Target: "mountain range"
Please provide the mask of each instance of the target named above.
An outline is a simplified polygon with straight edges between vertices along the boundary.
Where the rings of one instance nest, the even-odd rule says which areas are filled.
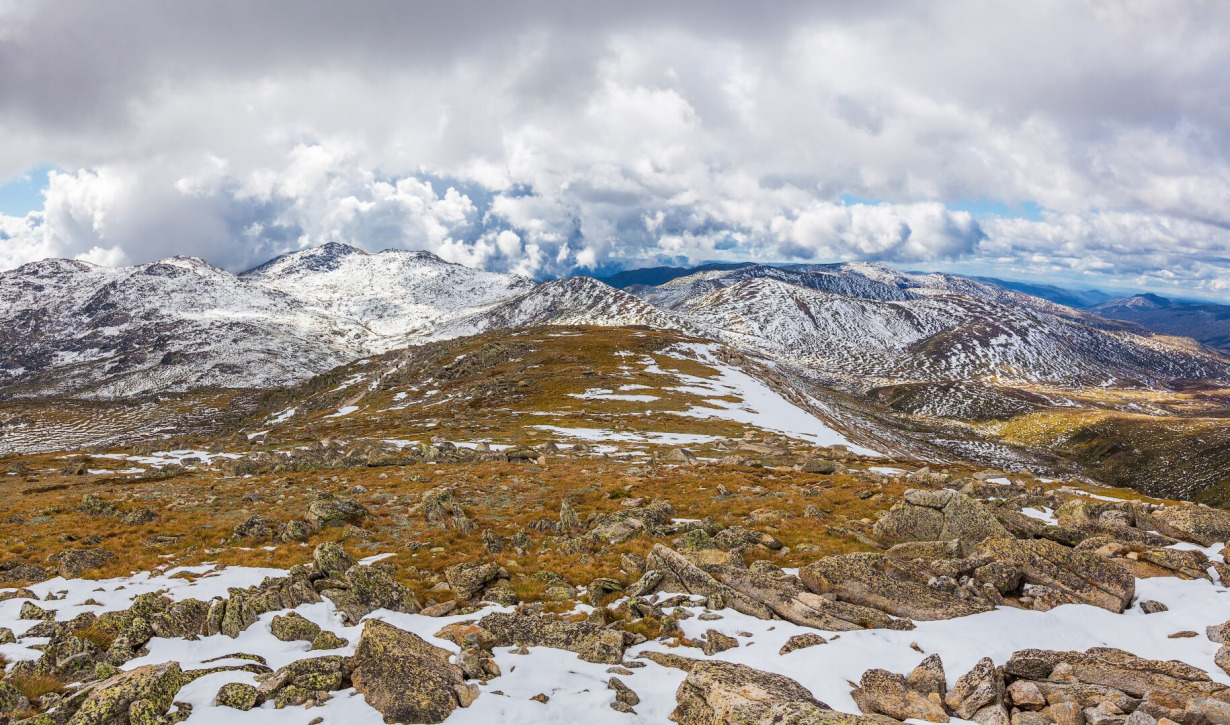
[[[9,397],[71,396],[105,398],[210,387],[265,388],[296,382],[346,362],[406,346],[493,330],[547,324],[614,326],[640,325],[677,330],[722,342],[802,371],[809,378],[849,391],[863,392],[889,384],[952,381],[1080,387],[1157,387],[1190,380],[1230,380],[1227,360],[1208,348],[1111,319],[1120,308],[1106,305],[1103,317],[983,280],[944,274],[913,274],[870,263],[815,265],[710,265],[679,275],[673,272],[639,277],[659,284],[630,283],[624,291],[585,276],[540,283],[519,276],[474,270],[423,252],[386,251],[372,254],[338,243],[283,255],[243,274],[233,275],[196,258],[178,257],[133,267],[108,268],[77,261],[43,260],[0,275],[0,396]]]

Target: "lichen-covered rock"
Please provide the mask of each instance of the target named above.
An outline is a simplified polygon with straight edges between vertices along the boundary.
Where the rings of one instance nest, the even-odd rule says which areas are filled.
[[[1230,540],[1230,511],[1221,510],[1193,504],[1172,504],[1153,512],[1150,518],[1153,525],[1163,534],[1186,541],[1193,542],[1205,547]]]
[[[350,643],[345,639],[327,630],[321,630],[311,642],[310,650],[314,651],[321,650],[329,650],[341,648],[346,646]]]
[[[586,661],[613,664],[621,663],[625,642],[623,636],[615,630],[605,630],[591,622],[575,622],[545,618],[533,614],[512,612],[489,614],[478,622],[479,627],[491,637],[491,646],[505,647],[514,646],[549,647],[576,652]]]
[[[271,622],[271,632],[279,640],[288,642],[293,641],[313,641],[321,632],[321,627],[295,612],[291,612],[285,615],[274,616]]]
[[[794,651],[819,645],[825,644],[829,641],[821,635],[810,633],[805,633],[791,636],[783,645],[779,650],[779,655],[785,655]]]
[[[371,514],[365,507],[358,503],[350,500],[339,499],[331,494],[322,492],[309,505],[305,518],[312,527],[318,529],[331,526],[342,526],[348,524],[360,524]]]
[[[995,666],[990,658],[983,658],[967,673],[961,676],[945,697],[945,701],[956,716],[969,720],[974,719],[987,708],[1004,710],[1005,683],[1002,674]],[[1003,716],[1007,721],[1007,713],[1005,709]],[[987,719],[985,712],[982,718]]]
[[[255,514],[233,528],[233,533],[236,538],[269,539],[274,537],[280,526],[279,522],[264,517],[259,514]]]
[[[917,719],[940,723],[948,722],[948,716],[937,697],[932,699],[909,688],[905,676],[881,669],[869,669],[863,673],[858,687],[852,693],[852,697],[864,714],[881,714],[898,720]]]
[[[987,538],[1009,536],[1008,532],[990,510],[978,501],[948,489],[934,490],[911,489],[906,491],[904,501],[893,506],[889,513],[878,520],[873,529],[873,538],[888,546],[909,542],[927,542],[959,540],[965,551]]]
[[[665,589],[709,597],[718,596],[725,605],[744,614],[762,619],[771,619],[772,613],[769,607],[722,583],[680,554],[660,544],[656,544],[646,558],[646,570],[662,572],[663,578],[659,586]]]
[[[316,546],[313,552],[313,563],[316,571],[326,577],[334,577],[345,574],[351,567],[355,566],[356,561],[341,545],[334,542],[324,542]]]
[[[355,689],[364,695],[368,704],[381,713],[387,722],[442,723],[458,706],[468,706],[477,694],[477,687],[466,683],[462,669],[449,661],[451,654],[446,650],[433,646],[418,636],[378,620],[366,622],[355,653],[352,678]]]
[[[67,721],[67,725],[123,725],[130,722],[129,714],[131,706],[141,701],[148,703],[143,710],[160,714],[167,712],[173,703],[175,696],[189,679],[182,671],[178,663],[170,662],[161,664],[143,666],[116,675],[94,687],[75,714]]]
[[[7,714],[19,711],[25,711],[30,709],[31,704],[28,698],[12,684],[6,681],[0,681],[0,718]]]
[[[730,649],[738,647],[739,643],[736,638],[726,635],[716,630],[711,629],[706,632],[701,648],[705,655],[711,656]]]
[[[963,599],[920,582],[914,578],[916,573],[906,568],[906,563],[883,554],[859,553],[840,556],[827,557],[800,569],[800,579],[809,590],[817,594],[832,594],[845,601],[879,610],[895,616],[927,621],[953,618],[990,610],[991,606],[981,601]]]
[[[1082,603],[1094,605],[1115,612],[1122,612],[1131,602],[1135,593],[1135,578],[1121,566],[1092,552],[1073,550],[1045,539],[1021,540],[1006,538],[984,540],[975,553],[1015,566],[1021,573],[1028,584],[1047,587],[1058,595],[1041,602],[1035,602],[1035,608],[1045,608],[1064,603]]]
[[[19,619],[24,620],[55,621],[55,613],[42,608],[30,601],[24,601],[20,609]]]
[[[226,683],[219,690],[215,698],[216,705],[244,711],[251,710],[258,702],[258,691],[256,687],[245,683]]]
[[[905,623],[875,609],[834,599],[807,591],[794,580],[731,566],[714,566],[708,571],[719,581],[746,596],[765,605],[778,617],[795,624],[830,631],[846,631],[868,628],[904,627]]]
[[[47,559],[57,564],[57,575],[67,579],[78,578],[84,571],[100,568],[115,558],[114,552],[100,548],[83,548],[81,549],[70,549],[51,556]]]
[[[911,672],[907,678],[907,688],[924,695],[936,694],[942,698],[947,693],[947,680],[943,664],[939,655],[933,654],[923,659]]]
[[[481,591],[489,583],[499,578],[503,572],[499,565],[492,563],[467,562],[453,565],[445,568],[444,574],[446,580],[459,599],[467,600]]]
[[[421,608],[412,590],[399,582],[393,576],[394,570],[391,565],[378,563],[369,566],[354,565],[343,575],[348,587],[344,589],[328,589],[321,591],[322,595],[328,597],[353,625],[372,612],[381,609],[404,613],[417,613]]]
[[[1028,649],[1016,652],[1004,665],[1004,673],[1012,677],[1034,680],[1043,688],[1044,695],[1049,694],[1043,683],[1060,669],[1067,681],[1104,688],[1112,688],[1134,698],[1140,698],[1151,692],[1155,695],[1167,693],[1180,702],[1203,697],[1230,703],[1230,687],[1213,681],[1204,670],[1175,660],[1165,661],[1144,659],[1125,651],[1113,648],[1093,648],[1083,652]]]
[[[718,723],[790,723],[796,725],[817,725],[824,723],[855,725],[881,725],[877,720],[833,711],[825,704],[815,699],[811,692],[797,682],[785,676],[723,661],[703,661],[691,665],[689,673],[676,692],[676,707],[669,717],[678,725],[714,725]]]

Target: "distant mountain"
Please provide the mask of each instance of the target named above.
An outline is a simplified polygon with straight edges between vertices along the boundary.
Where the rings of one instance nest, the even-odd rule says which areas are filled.
[[[1103,317],[1135,323],[1161,334],[1189,337],[1208,346],[1230,354],[1230,305],[1178,301],[1147,293],[1112,300],[1090,307],[1090,311]]]
[[[969,381],[1023,385],[1041,384],[1064,387],[1165,385],[1176,379],[1230,379],[1226,360],[1186,345],[1151,336],[1146,330],[1118,325],[1086,312],[970,278],[943,274],[906,274],[878,264],[852,263],[831,265],[747,266],[734,269],[699,271],[654,287],[635,288],[638,297],[669,311],[715,338],[795,365],[828,384],[857,391],[910,382],[946,383]]]
[[[609,276],[599,277],[599,281],[618,289],[627,289],[634,286],[655,286],[664,284],[670,280],[700,272],[719,270],[731,270],[744,267],[757,266],[753,263],[713,263],[694,267],[673,267],[667,266],[635,269],[622,271]]]
[[[60,395],[111,398],[151,392],[176,392],[206,387],[265,388],[288,384],[365,356],[420,343],[501,328],[538,324],[649,325],[679,327],[678,322],[637,298],[586,277],[537,284],[524,277],[482,271],[447,262],[427,252],[386,251],[374,254],[337,243],[281,256],[238,277],[196,258],[180,257],[135,267],[107,268],[70,260],[45,260],[0,274],[0,398]]]
[[[1083,290],[1078,290],[1050,285],[1021,282],[988,277],[975,277],[970,278],[988,283],[1074,308],[1085,308],[1094,306],[1112,299],[1112,295],[1095,289]]]

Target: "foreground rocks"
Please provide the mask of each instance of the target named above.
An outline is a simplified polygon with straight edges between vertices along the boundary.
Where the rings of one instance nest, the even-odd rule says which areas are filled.
[[[449,662],[452,653],[428,643],[418,636],[377,620],[366,623],[355,653],[352,679],[356,690],[365,695],[367,703],[380,712],[387,722],[439,723],[458,707],[467,707],[479,696],[477,685],[466,683],[463,669]]]
[[[679,725],[712,725],[716,723],[848,723],[852,725],[882,725],[876,720],[834,711],[813,697],[812,693],[797,682],[785,676],[727,662],[713,661],[694,664],[676,694],[677,705],[670,718]]]

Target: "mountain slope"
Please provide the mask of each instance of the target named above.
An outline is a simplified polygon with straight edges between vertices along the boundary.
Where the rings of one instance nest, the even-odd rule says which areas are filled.
[[[1089,308],[1090,312],[1107,318],[1135,323],[1162,334],[1190,337],[1205,345],[1230,353],[1230,305],[1174,301],[1154,294],[1143,294],[1108,301]]]
[[[820,378],[858,391],[889,383],[985,380],[1000,383],[1076,386],[1156,386],[1180,379],[1226,379],[1230,372],[1226,360],[1191,346],[1135,333],[1082,312],[988,284],[951,275],[906,275],[877,264],[747,268],[700,273],[637,292],[642,298],[665,307],[714,337],[778,359],[804,364]]]

